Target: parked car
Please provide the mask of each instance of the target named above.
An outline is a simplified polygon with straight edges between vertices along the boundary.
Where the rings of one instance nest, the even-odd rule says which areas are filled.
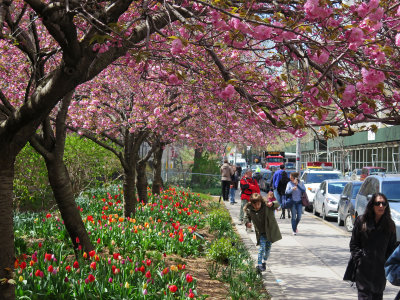
[[[312,211],[314,199],[317,188],[320,186],[322,181],[330,179],[343,179],[343,176],[340,171],[334,170],[311,169],[306,169],[301,177],[302,182],[303,181],[306,188],[306,192],[310,203],[310,206],[305,209]]]
[[[400,241],[400,188],[399,190],[400,182],[400,174],[385,174],[383,175],[370,175],[364,180],[356,197],[355,207],[355,211],[356,217],[363,214],[365,210],[366,206],[368,202],[371,198],[374,193],[379,192],[383,193],[388,199],[392,218],[396,225],[396,230],[397,240]]]
[[[264,170],[262,173],[262,175],[258,183],[260,188],[260,190],[267,192],[270,190],[270,183],[272,176],[273,172],[272,172],[269,170]]]
[[[365,180],[365,178],[372,174],[370,173],[379,172],[386,172],[386,168],[381,167],[367,166],[365,167],[363,167],[361,171],[360,178],[361,181]]]
[[[355,219],[355,204],[356,196],[362,184],[362,181],[349,181],[346,185],[339,199],[338,210],[338,217],[337,221],[339,226],[345,226],[346,230],[352,232]]]
[[[315,195],[313,209],[313,213],[316,215],[321,215],[323,219],[330,217],[338,217],[338,208],[339,198],[345,186],[349,182],[344,180],[337,179],[335,180],[324,180],[320,185]]]

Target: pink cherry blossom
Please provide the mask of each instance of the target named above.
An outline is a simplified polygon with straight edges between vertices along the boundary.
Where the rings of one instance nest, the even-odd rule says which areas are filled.
[[[181,40],[179,39],[175,39],[171,44],[172,48],[171,46],[171,52],[174,56],[175,55],[183,53],[183,45]]]
[[[341,101],[342,106],[345,107],[350,107],[355,105],[356,90],[354,85],[347,85],[344,92],[343,93]]]
[[[251,33],[254,38],[260,40],[264,40],[270,38],[272,31],[272,30],[270,27],[262,25],[259,25],[254,28],[252,33]]]
[[[395,42],[396,46],[400,47],[400,33],[397,33],[395,37]],[[400,6],[399,7],[400,9]]]
[[[234,87],[230,84],[220,93],[221,98],[226,99],[224,100],[230,99],[232,98],[235,92],[235,91]]]
[[[361,71],[363,78],[363,83],[368,87],[376,87],[379,83],[383,82],[385,78],[385,74],[381,71],[373,69],[367,70],[366,68],[362,68],[362,71]]]

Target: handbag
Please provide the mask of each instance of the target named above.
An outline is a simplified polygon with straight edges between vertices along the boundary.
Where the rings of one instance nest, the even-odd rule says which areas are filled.
[[[308,197],[306,192],[302,192],[301,194],[301,198],[302,206],[308,207],[310,204]]]
[[[352,281],[350,282],[355,282],[356,272],[357,266],[355,261],[351,255],[346,269],[344,275],[343,280]]]
[[[293,200],[291,195],[289,194],[285,194],[281,196],[281,208],[284,209],[290,209],[293,205]]]

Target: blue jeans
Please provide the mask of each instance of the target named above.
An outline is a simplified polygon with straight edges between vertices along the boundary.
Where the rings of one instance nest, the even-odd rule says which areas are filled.
[[[296,203],[296,202],[292,204],[291,211],[292,214],[291,219],[292,228],[293,232],[296,232],[298,224],[299,224],[302,214],[302,203],[300,202]]]
[[[277,189],[275,189],[273,190],[274,196],[280,205],[282,204],[281,201],[281,197]]]
[[[235,202],[235,195],[236,189],[234,188],[230,188],[230,202],[233,203]]]
[[[260,246],[258,256],[258,265],[261,265],[263,260],[265,261],[263,262],[267,261],[268,258],[270,254],[272,242],[268,241],[265,235],[260,235]]]
[[[244,212],[243,210],[244,206],[249,202],[246,200],[241,200],[241,204],[239,216],[239,220],[242,221],[244,220]]]

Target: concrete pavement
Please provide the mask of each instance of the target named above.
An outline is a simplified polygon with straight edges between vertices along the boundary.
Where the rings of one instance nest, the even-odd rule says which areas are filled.
[[[276,210],[276,216],[282,235],[282,239],[272,245],[271,254],[267,262],[267,269],[263,274],[265,286],[273,299],[333,299],[350,300],[357,299],[357,290],[348,283],[342,280],[345,269],[350,255],[349,248],[350,234],[332,224],[306,212],[303,216],[298,227],[299,232],[297,236],[292,235],[290,219],[279,219],[281,212]],[[224,202],[243,241],[256,264],[258,249],[254,232],[247,233],[244,225],[238,225],[240,202],[237,191],[236,202],[233,206],[228,202]],[[384,295],[384,299],[394,299],[399,287],[392,286],[388,281]]]

